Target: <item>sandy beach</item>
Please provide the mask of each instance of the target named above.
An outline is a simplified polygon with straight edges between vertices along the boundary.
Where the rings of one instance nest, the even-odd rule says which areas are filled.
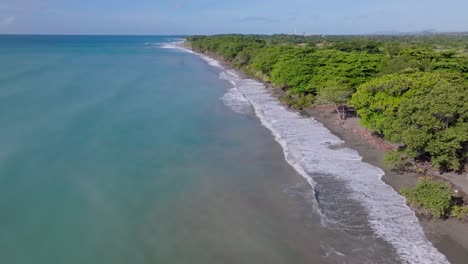
[[[352,118],[342,122],[332,110],[326,109],[309,109],[303,113],[314,118],[323,124],[333,133],[345,141],[344,147],[348,147],[357,150],[362,157],[364,161],[380,168],[385,171],[384,181],[398,191],[402,188],[414,186],[417,182],[420,175],[413,173],[405,173],[399,174],[385,168],[382,164],[382,162],[385,151],[374,146],[353,132],[357,124],[357,118]],[[468,258],[468,226],[460,221],[453,219],[444,220],[419,217],[420,222],[429,240],[448,258],[451,263],[465,263]]]
[[[415,186],[421,174],[408,172],[404,173],[396,173],[386,168],[381,164],[385,153],[390,144],[369,134],[372,134],[360,125],[358,118],[354,117],[342,121],[333,109],[329,107],[315,107],[299,111],[301,115],[313,118],[320,122],[331,132],[345,142],[342,147],[354,149],[363,157],[363,161],[378,167],[382,169],[385,173],[382,180],[399,192],[402,188]],[[442,220],[440,219],[428,219],[424,217],[418,216],[421,225],[427,237],[440,252],[444,254],[451,263],[458,264],[464,264],[468,258],[468,227],[466,223],[453,219]],[[230,65],[226,63],[219,57],[212,54],[203,54],[220,62],[225,68],[233,70],[238,74],[246,78],[253,78],[235,69]],[[271,84],[263,82],[263,80],[255,79],[264,84],[278,100],[285,92],[279,89],[274,88]],[[183,48],[190,49],[187,44],[178,44]],[[291,111],[297,111],[292,108]]]

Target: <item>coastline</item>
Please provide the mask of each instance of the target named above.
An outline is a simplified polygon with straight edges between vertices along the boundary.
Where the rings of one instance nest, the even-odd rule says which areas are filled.
[[[373,165],[382,169],[386,173],[381,179],[393,188],[398,192],[402,188],[415,186],[420,175],[408,172],[399,174],[385,168],[382,164],[385,151],[374,146],[360,136],[354,133],[349,127],[340,123],[336,114],[325,110],[309,109],[301,113],[303,114],[312,117],[321,123],[334,134],[340,138],[345,142],[343,146],[357,151],[363,157],[363,161]],[[468,256],[468,229],[466,224],[460,221],[453,219],[442,220],[440,219],[429,219],[418,216],[419,221],[427,237],[440,252],[444,254],[451,263],[465,263]]]
[[[415,173],[409,173],[397,174],[383,167],[381,163],[385,152],[384,148],[379,148],[369,141],[375,140],[375,138],[366,138],[355,131],[357,122],[357,119],[350,119],[345,122],[340,121],[335,113],[326,108],[312,108],[301,111],[293,110],[290,111],[299,112],[304,116],[311,117],[319,122],[333,134],[345,142],[341,146],[356,150],[363,159],[362,161],[379,168],[385,172],[382,180],[398,192],[401,188],[413,186],[416,184],[419,175]],[[453,219],[445,220],[429,220],[421,217],[417,217],[428,239],[440,252],[444,254],[451,263],[464,263],[468,256],[468,230],[462,222]],[[252,79],[252,77],[246,75],[227,64],[220,58],[211,54],[202,54],[218,61],[226,68],[234,71],[244,78]],[[261,80],[255,79],[260,82],[278,99],[284,92],[275,88]],[[182,48],[192,50],[185,44],[179,44]],[[366,130],[361,127],[360,129]]]

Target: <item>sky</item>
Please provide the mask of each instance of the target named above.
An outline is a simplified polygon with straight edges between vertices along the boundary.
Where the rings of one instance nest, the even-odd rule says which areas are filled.
[[[400,32],[411,32],[427,30],[441,31],[468,31],[468,0],[294,0],[122,0],[0,0],[0,34],[88,34],[175,35],[237,33],[247,33],[272,34],[276,33],[339,34],[362,34]]]

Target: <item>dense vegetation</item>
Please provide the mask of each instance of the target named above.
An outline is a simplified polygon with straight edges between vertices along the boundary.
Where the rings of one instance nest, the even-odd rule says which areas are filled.
[[[449,211],[453,205],[452,200],[452,190],[446,183],[435,181],[423,180],[418,183],[416,187],[411,189],[405,189],[401,191],[406,198],[408,203],[412,206],[417,208],[419,212],[425,215],[432,216],[440,218],[447,216],[449,213]]]
[[[418,213],[427,216],[441,218],[447,218],[450,216],[460,220],[468,220],[468,207],[462,205],[461,197],[458,197],[453,194],[449,185],[443,182],[427,179],[423,179],[418,182],[417,187],[400,190],[401,192],[406,198],[408,204],[417,210]]]
[[[281,35],[270,36],[256,35],[237,35],[195,36],[188,39],[194,50],[221,57],[246,73],[250,75],[271,83],[276,87],[288,91],[282,101],[296,108],[308,107],[315,104],[333,105],[341,118],[345,118],[351,113],[356,113],[361,119],[361,123],[378,135],[401,146],[398,152],[389,154],[387,161],[399,169],[410,160],[429,161],[437,168],[443,170],[462,170],[467,161],[468,135],[468,35],[446,35],[414,36],[314,36],[309,37]]]

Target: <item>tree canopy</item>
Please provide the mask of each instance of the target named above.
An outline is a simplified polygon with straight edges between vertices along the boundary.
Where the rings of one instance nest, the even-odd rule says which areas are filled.
[[[346,117],[345,110],[351,108],[355,109],[363,125],[391,142],[399,143],[402,147],[399,152],[412,158],[432,161],[435,166],[441,169],[459,170],[466,164],[468,144],[468,35],[388,36],[353,36],[241,35],[220,35],[216,36],[192,36],[188,40],[195,51],[219,56],[250,75],[272,83],[275,87],[288,90],[284,101],[297,108],[309,107],[312,103],[333,105],[342,118]]]

